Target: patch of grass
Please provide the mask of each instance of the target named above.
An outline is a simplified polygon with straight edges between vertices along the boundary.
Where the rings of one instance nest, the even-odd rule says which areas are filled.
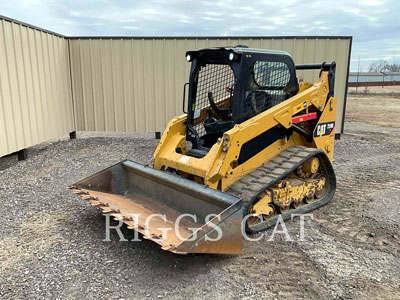
[[[33,215],[25,222],[19,225],[17,234],[13,236],[0,240],[0,274],[2,274],[18,267],[25,261],[34,259],[40,256],[43,256],[52,245],[64,241],[56,229],[64,225],[66,218],[61,212],[53,213],[52,214],[40,213]]]

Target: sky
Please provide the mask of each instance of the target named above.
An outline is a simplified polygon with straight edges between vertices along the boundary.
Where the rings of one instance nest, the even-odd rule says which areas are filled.
[[[357,71],[359,59],[361,71],[367,71],[370,63],[380,60],[400,63],[400,0],[394,0],[274,0],[253,1],[223,0],[190,1],[178,0],[150,0],[144,1],[110,0],[3,0],[0,3],[0,14],[21,21],[49,30],[69,36],[209,36],[231,36],[338,35],[353,36],[353,45],[351,63],[351,71]]]

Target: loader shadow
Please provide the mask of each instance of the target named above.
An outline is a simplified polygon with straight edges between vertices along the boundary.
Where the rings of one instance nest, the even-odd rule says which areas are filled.
[[[115,229],[110,231],[110,241],[104,241],[106,235],[105,231],[106,225],[106,217],[100,213],[93,216],[93,214],[87,215],[84,213],[80,216],[84,230],[88,230],[94,241],[104,253],[107,257],[107,259],[116,262],[120,262],[132,266],[142,265],[143,268],[148,268],[156,272],[157,271],[174,273],[174,270],[179,273],[205,267],[210,264],[214,265],[220,263],[224,264],[224,262],[234,259],[238,255],[204,254],[189,254],[183,255],[170,252],[161,249],[160,245],[150,240],[144,239],[140,233],[138,234],[140,241],[131,241],[135,239],[135,231],[128,229],[124,223],[120,228],[123,237],[128,241],[120,241],[120,237]],[[117,226],[118,222],[111,219],[110,226]]]

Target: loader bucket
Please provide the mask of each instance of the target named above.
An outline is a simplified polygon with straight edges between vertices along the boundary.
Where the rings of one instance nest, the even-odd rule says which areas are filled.
[[[110,213],[114,218],[127,224],[129,229],[133,229],[143,234],[144,239],[149,239],[161,245],[162,249],[181,254],[192,253],[236,254],[242,253],[242,243],[241,224],[243,216],[242,207],[242,200],[233,196],[172,174],[160,171],[131,161],[126,160],[76,183],[71,186],[74,192],[81,195],[83,199],[90,201],[92,205],[100,207],[104,213]]]

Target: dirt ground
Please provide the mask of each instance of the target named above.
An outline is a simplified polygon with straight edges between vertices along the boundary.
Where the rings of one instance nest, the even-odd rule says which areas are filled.
[[[400,127],[400,97],[378,96],[369,95],[363,96],[360,95],[354,96],[349,95],[347,99],[346,108],[346,115],[345,120],[348,121],[362,122],[366,123],[392,127]]]
[[[400,92],[400,86],[396,85],[398,86],[383,86],[385,87],[380,86],[360,87],[357,88],[353,87],[349,87],[349,91],[353,92],[362,93],[375,93],[379,94],[384,93],[388,94],[392,93],[392,92],[396,94]]]
[[[79,133],[76,141],[65,140],[40,145],[29,150],[29,159],[18,163],[12,158],[0,159],[0,200],[2,207],[0,234],[0,299],[209,299],[400,299],[400,219],[398,215],[400,208],[400,126],[394,115],[399,116],[400,99],[349,97],[345,133],[336,144],[334,165],[338,181],[337,192],[331,204],[314,212],[312,220],[305,223],[305,241],[299,240],[299,219],[294,219],[286,224],[293,241],[285,241],[284,235],[277,235],[275,241],[268,241],[270,231],[258,242],[244,242],[244,254],[236,256],[208,255],[190,255],[182,256],[163,251],[156,244],[146,240],[142,242],[119,242],[117,234],[113,233],[111,242],[104,242],[105,220],[100,211],[66,189],[68,185],[95,172],[127,158],[142,163],[150,163],[152,151],[157,142],[152,135],[124,134]],[[124,227],[123,232],[127,238],[133,238],[133,232]]]

